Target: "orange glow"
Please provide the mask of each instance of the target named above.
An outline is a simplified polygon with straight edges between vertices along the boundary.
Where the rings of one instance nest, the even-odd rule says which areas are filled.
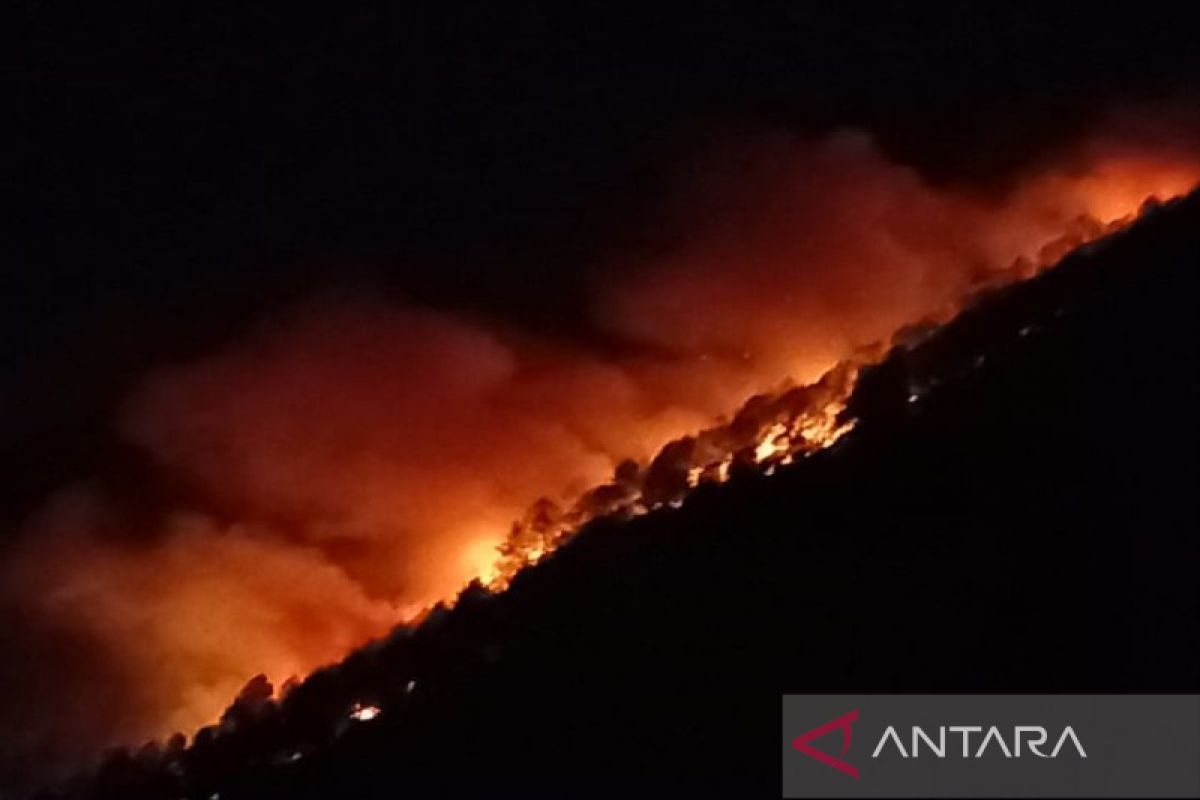
[[[744,173],[690,186],[676,249],[653,263],[634,265],[595,297],[595,326],[623,346],[613,356],[533,339],[442,314],[379,304],[317,301],[265,324],[227,351],[150,376],[123,408],[120,431],[187,500],[155,510],[153,530],[132,543],[122,502],[95,485],[61,491],[28,526],[25,549],[6,577],[6,587],[33,615],[96,641],[124,678],[131,714],[111,736],[131,742],[213,721],[247,678],[264,671],[275,684],[340,658],[436,602],[450,602],[470,580],[499,591],[597,516],[633,516],[677,504],[698,484],[726,481],[737,464],[771,469],[831,446],[854,424],[840,418],[860,366],[877,359],[904,326],[948,320],[977,290],[1030,277],[1072,249],[1130,223],[1148,199],[1177,197],[1200,182],[1200,161],[1184,149],[1095,140],[1019,181],[1003,198],[930,185],[910,168],[888,163],[865,136],[845,132],[814,143],[772,138],[751,149]]]

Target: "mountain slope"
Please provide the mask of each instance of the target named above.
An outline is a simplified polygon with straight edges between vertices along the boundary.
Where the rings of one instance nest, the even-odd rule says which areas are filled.
[[[850,406],[860,425],[834,448],[772,475],[738,474],[726,485],[701,487],[678,511],[660,511],[632,521],[600,521],[497,597],[468,592],[457,606],[314,677],[279,706],[250,693],[229,712],[223,735],[204,734],[192,750],[112,759],[96,780],[73,787],[77,795],[250,798],[361,797],[468,793],[580,796],[632,789],[669,796],[690,792],[779,796],[777,742],[780,693],[806,691],[1144,691],[1200,689],[1200,606],[1194,514],[1197,378],[1192,362],[1200,259],[1200,196],[1154,213],[1128,232],[1086,249],[1038,279],[991,296],[919,346],[895,352],[864,376]],[[379,705],[382,714],[366,723],[348,718],[351,702]]]

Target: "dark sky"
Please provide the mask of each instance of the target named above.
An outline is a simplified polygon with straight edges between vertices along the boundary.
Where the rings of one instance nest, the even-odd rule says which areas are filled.
[[[1193,91],[1200,84],[1195,27],[1177,11],[1145,4],[1109,15],[1093,3],[1051,10],[1044,3],[960,4],[950,10],[915,4],[654,5],[627,12],[608,3],[340,4],[317,10],[246,2],[232,8],[155,2],[111,4],[26,0],[19,8],[27,34],[9,83],[17,93],[5,116],[15,132],[0,310],[4,370],[0,375],[0,466],[9,477],[0,493],[0,518],[8,524],[28,511],[47,490],[114,457],[107,421],[120,394],[152,366],[213,348],[265,311],[316,290],[345,287],[398,294],[426,304],[477,310],[564,335],[578,335],[584,292],[598,262],[647,240],[646,217],[682,166],[729,128],[775,126],[804,132],[856,124],[875,131],[892,154],[918,163],[936,178],[993,179],[1114,99]]]

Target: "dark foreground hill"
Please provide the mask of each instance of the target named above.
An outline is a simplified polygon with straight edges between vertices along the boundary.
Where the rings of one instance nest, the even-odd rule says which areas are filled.
[[[152,751],[113,759],[96,780],[74,787],[77,794],[108,797],[337,798],[448,796],[779,796],[779,695],[785,692],[946,691],[1200,691],[1200,544],[1196,535],[1198,382],[1193,351],[1200,338],[1200,196],[1153,214],[1129,232],[1070,257],[1052,273],[986,300],[923,345],[893,354],[864,378],[852,404],[860,427],[835,448],[770,476],[748,475],[696,492],[683,507],[627,522],[601,521],[496,598],[474,592],[415,632],[398,635],[311,679],[280,705],[248,695],[230,710],[220,736],[207,731],[189,751]],[[370,722],[349,718],[353,701],[382,709]]]

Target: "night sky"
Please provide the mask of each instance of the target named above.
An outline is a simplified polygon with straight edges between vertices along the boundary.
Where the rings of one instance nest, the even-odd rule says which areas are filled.
[[[8,121],[16,136],[8,188],[8,250],[0,312],[5,365],[0,386],[0,454],[7,476],[0,506],[9,528],[52,488],[121,457],[107,431],[114,402],[153,366],[209,351],[267,311],[318,290],[345,289],[392,294],[438,307],[479,311],[560,336],[591,337],[580,311],[588,284],[603,280],[607,255],[661,245],[647,214],[683,165],[724,135],[767,127],[812,133],[849,125],[872,129],[887,151],[939,177],[995,180],[1114,99],[1178,95],[1197,86],[1196,39],[1176,13],[1144,5],[1117,16],[1080,4],[1056,11],[1034,2],[946,9],[903,3],[829,7],[680,4],[625,10],[606,4],[361,4],[323,9],[242,4],[232,9],[123,4],[118,8],[44,0],[21,5],[24,45],[8,75],[15,90]]]

